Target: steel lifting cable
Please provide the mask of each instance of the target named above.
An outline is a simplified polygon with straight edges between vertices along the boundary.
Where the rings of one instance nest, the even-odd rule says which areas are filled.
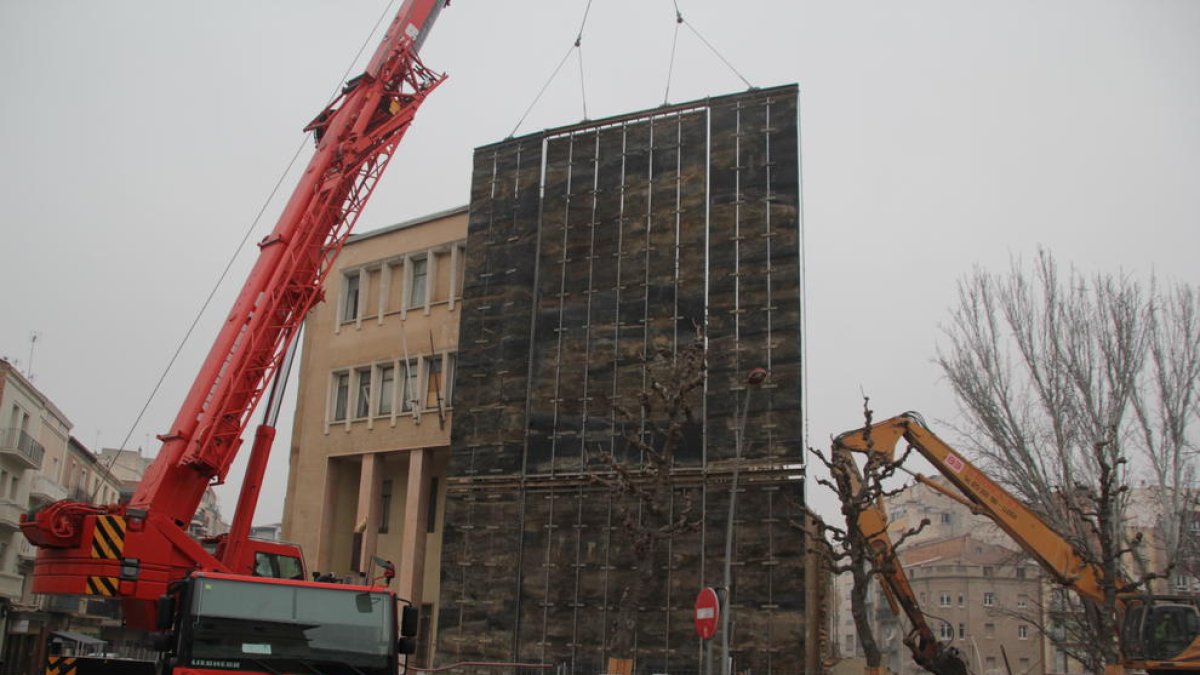
[[[268,207],[274,200],[285,179],[290,173],[308,141],[306,133],[242,237],[180,341],[117,450],[104,468],[106,477],[112,477],[112,468],[120,455],[126,448],[130,440],[158,393],[185,346],[190,339],[206,311],[260,222]],[[390,0],[359,48],[327,102],[326,107],[334,102],[340,94],[343,83],[347,81],[351,73],[386,18],[391,15],[391,10],[396,0]],[[89,500],[94,502],[100,486],[98,481]]]
[[[586,97],[582,53],[582,37],[590,12],[592,0],[588,0],[581,22],[574,41],[524,112],[508,136],[508,138],[512,138],[557,76],[573,51],[579,50],[578,58],[580,75],[580,85],[583,108],[583,118],[587,119]]]
[[[676,52],[676,47],[680,25],[684,25],[723,63],[750,89],[754,88],[750,81],[739,72],[726,57],[722,54],[689,22],[685,20],[678,6],[678,0],[673,0],[676,15],[675,20],[676,21],[669,62],[666,89],[664,100],[664,104],[668,102],[670,88]]]

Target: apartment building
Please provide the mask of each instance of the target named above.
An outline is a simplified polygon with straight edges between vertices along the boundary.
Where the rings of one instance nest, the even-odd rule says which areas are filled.
[[[1041,620],[1041,574],[1036,563],[1017,551],[987,543],[968,533],[954,538],[926,542],[906,549],[900,553],[901,563],[908,572],[912,587],[938,638],[963,652],[972,671],[981,675],[1000,675],[1005,672],[1005,655],[1016,673],[1034,674],[1046,672],[1042,663],[1040,626]],[[906,648],[887,638],[908,628],[888,614],[879,622],[884,638],[891,648],[890,658],[895,672],[901,675],[916,675],[924,671],[913,663]]]
[[[24,579],[19,564],[29,553],[19,529],[20,517],[27,509],[34,478],[47,462],[47,454],[60,465],[66,455],[70,421],[19,370],[6,360],[0,359],[0,487],[0,627],[1,653],[7,655],[12,645],[10,634],[23,626],[15,611],[20,605],[24,589]]]
[[[437,595],[443,496],[452,417],[467,208],[461,207],[350,237],[326,282],[326,300],[312,311],[305,324],[287,493],[282,526],[283,538],[301,545],[311,569],[341,577],[379,577],[383,572],[380,559],[396,564],[398,592],[422,608],[422,649],[428,648]]]
[[[121,627],[118,603],[108,599],[34,595],[29,586],[36,550],[19,531],[19,515],[62,499],[101,504],[118,501],[122,483],[107,470],[107,466],[70,433],[72,424],[59,408],[25,376],[6,361],[0,360],[0,407],[8,423],[0,432],[0,585],[2,589],[3,657],[0,673],[40,672],[48,645],[55,640],[106,646],[107,651],[129,651],[138,636],[127,635]]]

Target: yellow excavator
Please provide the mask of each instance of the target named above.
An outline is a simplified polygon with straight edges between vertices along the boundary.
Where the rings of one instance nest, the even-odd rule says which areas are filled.
[[[969,506],[975,512],[990,518],[1043,566],[1056,581],[1092,601],[1104,603],[1103,571],[1082,556],[1068,540],[1048,525],[1027,506],[1015,498],[928,429],[920,415],[909,412],[862,428],[846,432],[833,439],[833,453],[881,453],[890,461],[894,460],[897,444],[902,439],[932,464],[960,494],[955,494],[937,483],[926,479],[923,483]],[[1129,593],[1117,596],[1123,664],[1107,666],[1106,675],[1119,675],[1128,669],[1146,670],[1152,675],[1200,673],[1200,597],[1181,595],[1151,595],[1147,593]],[[881,509],[874,515],[882,522],[864,523],[864,534],[886,529],[886,517]]]
[[[915,662],[927,671],[936,675],[969,675],[965,659],[959,650],[938,640],[918,603],[906,573],[900,563],[889,534],[886,513],[880,499],[859,513],[857,527],[871,545],[874,571],[892,613],[898,617],[902,611],[912,625],[902,642],[908,647]],[[862,475],[848,449],[835,446],[833,450],[834,464],[845,468],[854,492],[858,492],[862,482]]]

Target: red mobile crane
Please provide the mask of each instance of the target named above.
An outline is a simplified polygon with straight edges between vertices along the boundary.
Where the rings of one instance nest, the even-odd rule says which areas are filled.
[[[917,413],[908,412],[861,429],[846,432],[833,439],[834,452],[881,453],[890,460],[894,457],[896,445],[902,438],[931,463],[962,495],[957,495],[936,483],[920,477],[921,482],[991,519],[1039,562],[1056,581],[1091,601],[1103,604],[1106,600],[1103,569],[1084,558],[1070,542],[1048,525],[1035,513],[930,431]],[[1200,597],[1179,595],[1156,596],[1145,593],[1122,593],[1116,597],[1120,618],[1119,635],[1124,664],[1107,666],[1107,675],[1118,675],[1126,669],[1145,670],[1152,674],[1200,673]]]
[[[249,624],[261,618],[246,613],[237,600],[281,591],[320,600],[336,618],[343,602],[330,595],[349,588],[304,581],[297,550],[253,541],[247,537],[275,429],[268,423],[258,427],[230,533],[211,553],[188,535],[187,528],[208,485],[223,482],[253,411],[284,360],[308,310],[320,299],[323,280],[425,97],[445,79],[422,65],[417,53],[447,0],[405,0],[364,72],[347,83],[338,97],[304,128],[315,134],[316,150],[271,234],[259,242],[260,254],[169,430],[158,437],[163,445],[128,504],[99,506],[63,500],[22,518],[21,531],[38,549],[31,588],[35,593],[108,596],[121,599],[127,625],[148,630],[172,625],[165,612],[218,610]],[[264,560],[289,582],[247,578]],[[357,613],[370,615],[379,598],[369,595]],[[269,660],[270,644],[248,657],[249,662]],[[182,590],[179,584],[203,577],[204,583]],[[322,621],[319,613],[302,618],[307,623]],[[234,661],[209,655],[208,661]],[[394,638],[390,662],[395,663]]]

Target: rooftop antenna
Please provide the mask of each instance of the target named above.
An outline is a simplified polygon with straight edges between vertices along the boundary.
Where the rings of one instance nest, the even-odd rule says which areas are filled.
[[[30,331],[30,340],[29,357],[27,361],[26,371],[25,375],[31,382],[34,380],[33,369],[33,362],[34,352],[37,340],[40,335],[37,331]]]

